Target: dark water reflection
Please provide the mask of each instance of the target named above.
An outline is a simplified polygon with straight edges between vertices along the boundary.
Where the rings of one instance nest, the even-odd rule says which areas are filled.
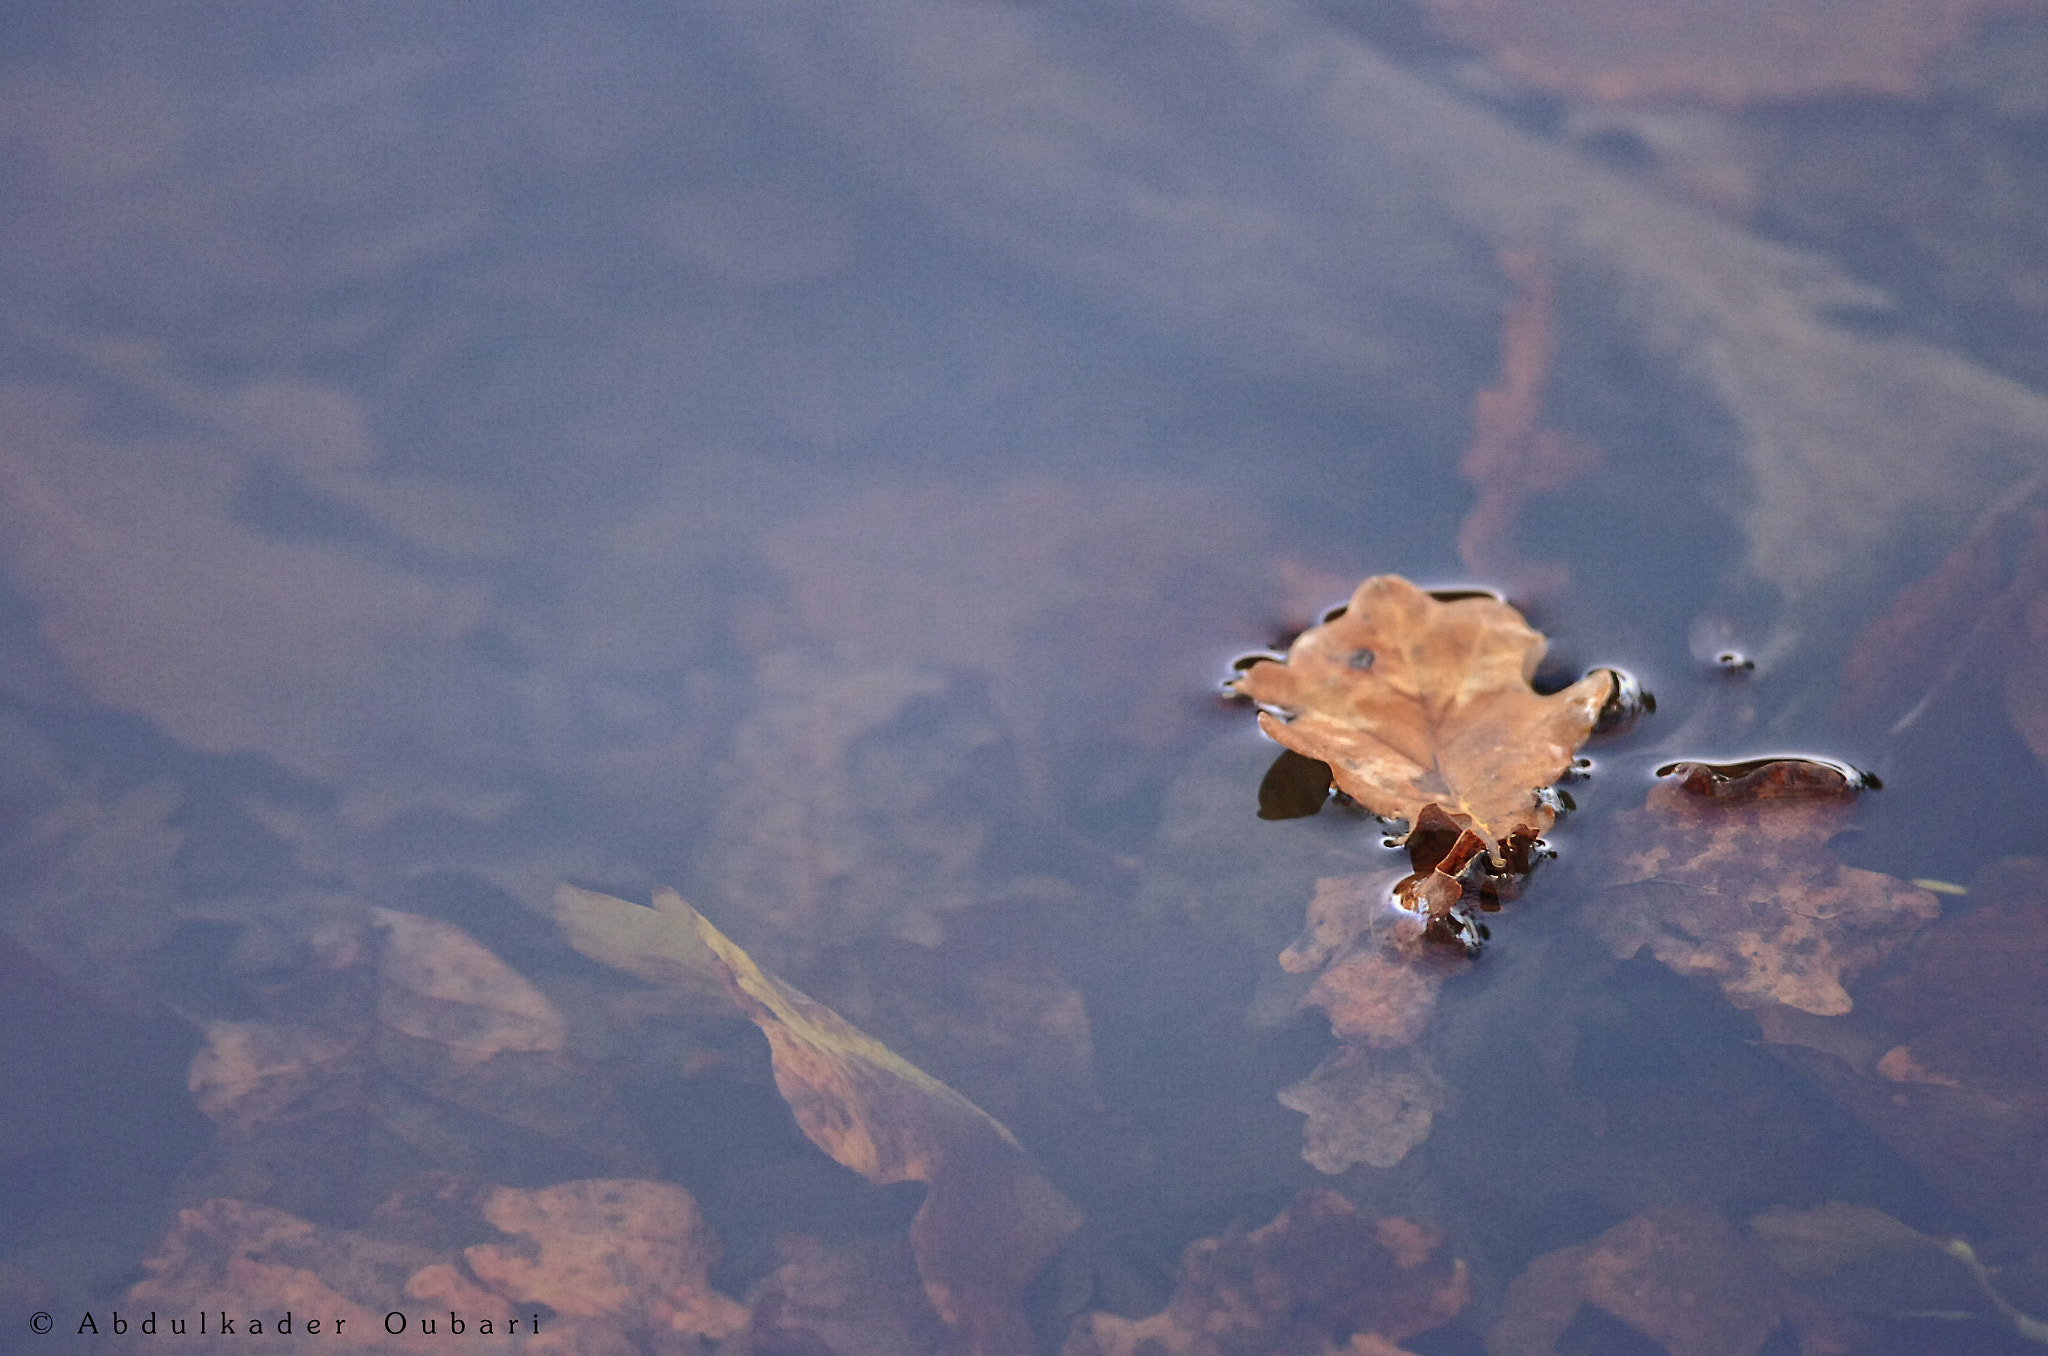
[[[0,1331],[116,1304],[180,1207],[227,1195],[353,1230],[422,1172],[534,1188],[568,1177],[657,1176],[689,1188],[725,1249],[712,1283],[742,1299],[779,1264],[778,1238],[898,1239],[918,1190],[873,1188],[810,1148],[773,1092],[758,1034],[672,1011],[562,944],[546,904],[560,880],[640,899],[667,882],[771,966],[1002,1118],[1089,1220],[1028,1299],[1049,1350],[1078,1311],[1156,1311],[1189,1241],[1262,1226],[1303,1189],[1332,1182],[1367,1214],[1437,1222],[1472,1270],[1472,1307],[1413,1351],[1477,1352],[1525,1266],[1658,1207],[1696,1208],[1730,1220],[1844,1200],[1980,1246],[2019,1307],[2048,1311],[2048,1218],[1958,1192],[1929,1162],[1974,1131],[1892,1124],[1815,1061],[1836,1057],[1650,958],[1618,960],[1586,925],[1614,815],[1640,807],[1658,764],[1803,749],[1882,774],[1834,850],[1859,869],[1976,886],[1942,908],[2043,907],[2026,866],[2048,803],[2048,775],[2024,739],[2040,626],[2027,609],[1907,727],[1835,719],[1850,642],[1943,558],[2048,456],[2048,411],[2014,345],[1968,343],[1970,291],[1884,273],[1852,213],[1823,229],[1769,173],[1807,154],[1796,109],[1724,117],[1771,197],[1748,232],[1681,201],[1649,161],[1619,175],[1509,95],[1447,92],[1452,60],[1408,18],[1146,6],[875,4],[341,8],[14,5],[0,76],[0,365],[0,979]],[[1298,810],[1320,787],[1262,781],[1274,751],[1215,690],[1234,656],[1310,624],[1369,572],[1517,591],[1459,558],[1474,393],[1499,379],[1504,247],[1538,250],[1559,286],[1544,426],[1599,452],[1597,472],[1521,496],[1503,556],[1556,571],[1519,602],[1554,642],[1545,678],[1615,663],[1657,694],[1657,713],[1602,744],[1530,892],[1493,920],[1494,946],[1445,990],[1427,1045],[1445,1093],[1427,1137],[1396,1163],[1325,1176],[1302,1159],[1303,1117],[1279,1102],[1336,1044],[1275,957],[1296,938],[1319,879],[1387,870],[1386,827],[1350,810],[1261,822],[1262,794]],[[575,1145],[471,1111],[383,1119],[367,1102],[258,1153],[200,1112],[186,1074],[214,1026],[321,1013],[375,907],[451,922],[537,986],[633,1127],[631,1144]],[[1863,1315],[1885,1351],[2019,1349],[1979,1295],[1967,1319]],[[2016,1007],[2000,1096],[2041,1113],[2043,1027]],[[1995,119],[1989,95],[1954,91],[1874,120],[1872,136]],[[1903,294],[1907,339],[1827,320],[1876,281]],[[1556,1350],[1647,1351],[1641,1332],[1587,1306]],[[1832,103],[1811,115],[1832,145],[1856,120]],[[1404,35],[1389,66],[1356,39]],[[1993,591],[2026,571],[2009,543]]]

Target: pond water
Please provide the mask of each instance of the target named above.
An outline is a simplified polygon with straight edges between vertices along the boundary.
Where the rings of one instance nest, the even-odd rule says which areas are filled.
[[[1130,1320],[1208,1302],[1182,1251],[1207,1238],[1295,1299],[1210,1351],[1945,1352],[2033,1350],[2048,1310],[2048,853],[2048,435],[2044,121],[2024,17],[1965,38],[1913,101],[1843,94],[1735,111],[1612,108],[1513,84],[1394,5],[927,3],[277,7],[14,4],[0,74],[0,364],[0,1348],[49,1313],[54,1352],[138,1313],[530,1311],[563,1350],[854,1353],[962,1350],[906,1252],[924,1187],[867,1182],[806,1139],[746,1012],[600,964],[557,921],[561,883],[644,903],[669,885],[756,960],[1003,1122],[1080,1221],[998,1297],[1029,1327],[980,1350],[1133,1351]],[[1278,750],[1220,687],[1238,656],[1283,647],[1375,573],[1508,596],[1550,640],[1543,690],[1611,665],[1656,694],[1656,711],[1589,744],[1543,861],[1476,955],[1401,952],[1367,998],[1397,1012],[1345,1034],[1282,955],[1324,909],[1348,947],[1377,935],[1392,826],[1340,799],[1308,818],[1260,819],[1259,786]],[[563,1249],[545,1188],[596,1179],[681,1186],[702,1219],[650,1251],[716,1244],[693,1279],[603,1251],[640,1225],[570,1230],[622,1294],[504,1263],[515,1197]],[[1880,778],[1855,801],[1732,811],[1709,863],[1658,808],[1658,766],[1776,754],[1838,758]],[[1350,1209],[1376,1227],[1393,1281],[1309,1277],[1270,1222]],[[1399,1322],[1353,1302],[1428,1274],[1441,1312]],[[1688,912],[1740,876],[1758,913],[1741,925]],[[1944,193],[1913,176],[1961,158]]]

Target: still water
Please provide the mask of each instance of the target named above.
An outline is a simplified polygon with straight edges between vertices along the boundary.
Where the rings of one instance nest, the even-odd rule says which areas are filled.
[[[449,1314],[546,1324],[462,1338],[473,1349],[674,1352],[1128,1351],[1144,1316],[1211,1302],[1183,1249],[1208,1238],[1292,1299],[1210,1352],[2029,1351],[2048,1307],[2048,886],[2037,831],[2048,809],[2047,308],[1984,300],[1984,277],[2040,278],[2041,100],[1988,54],[2041,35],[1987,28],[1912,103],[1843,95],[1746,111],[1631,114],[1513,85],[1394,6],[760,1],[744,5],[8,5],[0,81],[0,854],[0,1349],[94,1349],[116,1314],[259,1316],[277,1350],[306,1350],[309,1312]],[[1539,687],[1612,665],[1656,693],[1656,712],[1590,744],[1544,861],[1476,958],[1436,953],[1384,966],[1372,1031],[1334,1034],[1311,967],[1279,963],[1320,915],[1348,946],[1377,934],[1392,827],[1341,801],[1301,819],[1257,816],[1273,746],[1218,685],[1381,574],[1509,596],[1551,640]],[[555,918],[563,882],[642,903],[669,885],[752,957],[1002,1121],[1081,1223],[999,1297],[1027,1337],[963,1337],[907,1245],[925,1188],[869,1184],[804,1137],[748,1019],[577,953]],[[1740,821],[1705,866],[1657,813],[1656,767],[1771,754],[1829,756],[1879,774],[1882,791]],[[1292,1203],[1393,1270],[1310,1278],[1275,1221]],[[1947,144],[2006,187],[1983,208],[1886,179]],[[1673,922],[1741,874],[1764,922]],[[537,1192],[588,1181],[638,1183],[612,1215]],[[1356,1302],[1427,1277],[1437,1297],[1402,1321]]]

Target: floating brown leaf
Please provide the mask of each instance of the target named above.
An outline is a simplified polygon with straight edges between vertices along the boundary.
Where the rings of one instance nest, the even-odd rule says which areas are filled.
[[[1368,1220],[1337,1191],[1321,1188],[1302,1193],[1276,1220],[1245,1235],[1199,1241],[1186,1249],[1178,1288],[1164,1312],[1134,1320],[1099,1312],[1083,1317],[1067,1340],[1063,1356],[1146,1356],[1157,1351],[1189,1356],[1378,1356],[1399,1350],[1392,1344],[1441,1326],[1461,1312],[1471,1298],[1465,1262],[1442,1258],[1443,1231],[1398,1219]]]
[[[1679,764],[1650,791],[1643,810],[1617,814],[1610,828],[1615,882],[1588,909],[1589,924],[1623,958],[1645,948],[1674,971],[1713,980],[1738,1007],[1757,1008],[1776,1003],[1823,1016],[1847,1013],[1854,1006],[1845,985],[1897,948],[1941,912],[1935,896],[1895,878],[1843,865],[1827,848],[1829,838],[1846,827],[1851,805],[1839,770],[1827,765],[1785,768],[1781,760],[1717,779],[1703,764]]]
[[[668,957],[685,968],[707,963],[728,987],[732,1001],[769,1039],[777,1085],[807,1137],[836,1161],[878,1184],[923,1180],[930,1189],[911,1226],[911,1241],[928,1298],[963,1350],[988,1356],[1025,1356],[1034,1346],[1020,1303],[1027,1284],[1080,1223],[1079,1213],[1048,1181],[1002,1125],[959,1094],[904,1060],[830,1010],[759,968],[747,955],[671,890],[655,894],[656,912],[673,931]],[[564,886],[557,896],[557,912],[579,949],[606,964],[625,954],[644,966],[648,940],[657,935],[639,905]]]
[[[1672,1356],[1755,1356],[1784,1315],[1786,1283],[1769,1261],[1719,1216],[1690,1208],[1661,1208],[1643,1212],[1590,1241],[1539,1256],[1508,1288],[1501,1317],[1486,1335],[1491,1356],[1546,1356],[1571,1326],[1582,1305],[1592,1305],[1660,1344]]]
[[[1344,613],[1296,638],[1284,662],[1259,660],[1232,685],[1260,704],[1260,728],[1288,749],[1331,765],[1338,788],[1378,815],[1415,822],[1432,803],[1496,846],[1518,832],[1538,835],[1552,824],[1555,812],[1537,794],[1564,774],[1616,688],[1612,674],[1598,671],[1556,695],[1539,695],[1529,684],[1547,644],[1510,605],[1486,596],[1441,602],[1398,576],[1382,575],[1361,582]]]

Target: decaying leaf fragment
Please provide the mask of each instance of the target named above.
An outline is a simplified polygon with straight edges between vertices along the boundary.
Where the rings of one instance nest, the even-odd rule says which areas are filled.
[[[1337,787],[1374,813],[1414,824],[1431,804],[1496,849],[1518,833],[1532,838],[1549,828],[1556,814],[1537,793],[1564,775],[1617,687],[1612,673],[1598,670],[1562,692],[1541,696],[1530,683],[1547,643],[1508,603],[1482,595],[1442,602],[1399,576],[1381,575],[1362,581],[1344,612],[1300,635],[1282,662],[1261,659],[1230,685],[1261,705],[1260,728],[1283,746],[1331,765]]]
[[[1851,800],[1840,770],[1825,764],[1789,767],[1781,759],[1720,776],[1703,764],[1676,764],[1649,793],[1643,809],[1616,815],[1610,827],[1614,883],[1588,907],[1589,924],[1623,958],[1645,948],[1674,971],[1712,980],[1738,1008],[1761,1008],[1776,1003],[1819,1015],[1847,1014],[1854,1005],[1845,987],[1939,915],[1939,903],[1931,893],[1880,873],[1844,866],[1827,848],[1828,839],[1847,825]]]
[[[911,1226],[911,1244],[931,1303],[966,1352],[1023,1356],[1035,1348],[1020,1302],[1030,1280],[1080,1223],[1079,1213],[1050,1183],[1000,1123],[830,1010],[765,971],[671,890],[657,891],[655,915],[667,930],[649,923],[649,911],[629,902],[565,886],[557,894],[556,911],[572,941],[585,954],[610,965],[620,953],[645,957],[654,938],[668,936],[665,955],[683,969],[706,967],[725,984],[731,1000],[769,1039],[777,1085],[807,1137],[828,1155],[877,1184],[923,1180],[930,1189]]]
[[[1197,1241],[1184,1253],[1179,1287],[1163,1312],[1135,1320],[1099,1312],[1083,1317],[1067,1340],[1063,1356],[1145,1356],[1157,1352],[1199,1356],[1392,1356],[1397,1342],[1448,1323],[1469,1303],[1471,1288],[1464,1261],[1442,1257],[1443,1230],[1398,1219],[1367,1220],[1345,1197],[1327,1187],[1301,1193],[1274,1221],[1245,1235]]]

